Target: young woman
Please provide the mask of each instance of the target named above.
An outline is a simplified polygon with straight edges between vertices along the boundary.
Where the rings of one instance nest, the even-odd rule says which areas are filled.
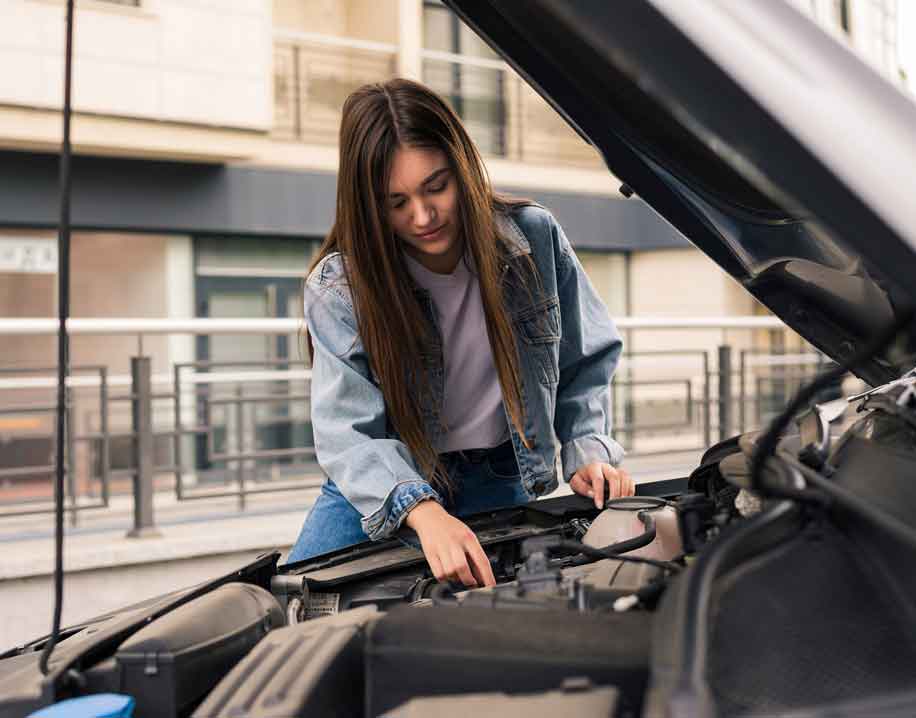
[[[599,508],[607,497],[633,494],[633,481],[617,467],[624,450],[610,438],[610,381],[622,346],[618,333],[554,217],[538,204],[495,196],[476,149],[456,115],[440,97],[420,84],[399,79],[359,88],[345,101],[341,129],[336,219],[311,268],[305,286],[306,317],[312,360],[311,409],[317,459],[328,477],[287,560],[293,562],[362,541],[404,535],[402,525],[414,530],[434,576],[471,586],[495,584],[491,567],[474,533],[458,518],[467,514],[524,503],[556,489],[556,439],[565,478],[576,493],[592,497]]]

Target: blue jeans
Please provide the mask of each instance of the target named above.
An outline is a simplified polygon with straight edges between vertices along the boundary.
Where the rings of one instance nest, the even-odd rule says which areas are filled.
[[[451,499],[443,491],[443,504],[450,514],[462,516],[528,503],[531,499],[523,487],[511,444],[507,442],[478,457],[469,458],[457,452],[443,455],[445,467],[455,488]],[[347,501],[332,480],[328,479],[321,488],[321,493],[309,512],[298,537],[286,559],[286,563],[292,563],[370,540],[361,527],[361,514]]]

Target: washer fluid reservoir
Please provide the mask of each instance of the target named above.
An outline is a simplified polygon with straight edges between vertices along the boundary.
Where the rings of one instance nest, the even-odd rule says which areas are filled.
[[[596,548],[601,548],[642,535],[646,532],[646,528],[638,513],[646,511],[654,518],[656,537],[647,545],[630,551],[623,554],[661,560],[670,560],[683,553],[683,547],[679,530],[676,510],[663,499],[655,497],[633,497],[612,498],[606,502],[606,508],[595,518],[582,540],[586,545]]]

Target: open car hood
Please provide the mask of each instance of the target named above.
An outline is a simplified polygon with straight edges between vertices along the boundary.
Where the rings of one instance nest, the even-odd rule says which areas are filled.
[[[445,0],[448,4],[601,152],[610,170],[794,330],[837,361],[847,358],[906,307],[916,305],[916,203],[911,196],[916,154],[916,105],[803,15],[780,0],[709,0],[687,3],[680,0],[629,0],[621,4],[586,0]],[[916,363],[913,347],[896,348],[862,366],[857,373],[872,385],[897,377]]]

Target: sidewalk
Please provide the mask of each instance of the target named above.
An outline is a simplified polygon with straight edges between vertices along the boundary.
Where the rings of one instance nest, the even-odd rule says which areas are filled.
[[[149,563],[278,547],[288,548],[297,534],[308,509],[317,497],[319,488],[310,488],[299,491],[286,491],[247,497],[247,510],[239,512],[235,498],[178,501],[172,493],[155,495],[156,536],[133,538],[126,536],[133,526],[132,503],[130,497],[114,497],[108,508],[80,511],[78,528],[69,527],[69,515],[65,516],[64,571],[83,571],[115,566]],[[53,514],[4,518],[0,522],[0,580],[43,575],[53,572],[54,556]]]

